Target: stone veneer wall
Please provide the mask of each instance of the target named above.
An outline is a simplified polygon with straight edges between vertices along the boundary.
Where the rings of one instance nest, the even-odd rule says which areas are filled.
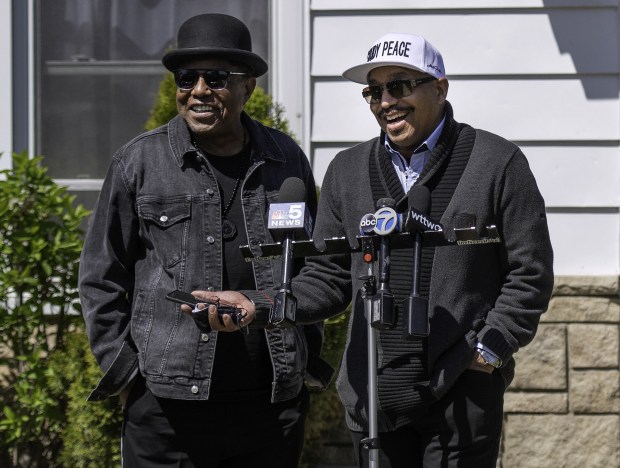
[[[548,312],[544,314],[535,340],[515,355],[517,366],[515,379],[505,394],[503,439],[498,468],[552,468],[564,467],[595,468],[620,467],[620,377],[619,358],[620,302],[619,277],[571,277],[556,277],[554,293]]]

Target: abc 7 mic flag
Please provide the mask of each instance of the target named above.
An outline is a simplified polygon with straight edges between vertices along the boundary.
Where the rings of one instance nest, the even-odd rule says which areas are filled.
[[[373,214],[371,213],[364,215],[360,221],[360,235],[365,236],[375,234],[381,236],[386,236],[396,232],[400,232],[402,225],[402,215],[390,207],[382,207]]]

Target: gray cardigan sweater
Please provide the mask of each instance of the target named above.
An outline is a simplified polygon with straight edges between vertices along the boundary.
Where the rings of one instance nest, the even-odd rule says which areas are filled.
[[[553,257],[545,213],[545,206],[525,157],[517,146],[493,134],[455,123],[448,103],[444,132],[417,183],[432,186],[442,176],[455,148],[466,146],[472,150],[455,190],[440,220],[449,236],[455,228],[474,227],[482,235],[486,226],[497,225],[502,242],[497,244],[435,247],[429,292],[430,333],[427,344],[428,381],[411,382],[411,407],[395,414],[379,402],[379,431],[391,430],[416,419],[428,405],[444,396],[473,359],[476,342],[483,343],[501,358],[503,363],[499,370],[507,386],[514,376],[513,354],[533,339],[541,315],[547,308],[553,285]],[[367,431],[368,419],[366,324],[359,276],[367,274],[368,268],[359,253],[309,258],[300,274],[294,278],[292,288],[298,301],[297,322],[316,322],[338,314],[353,300],[353,309],[348,325],[348,335],[337,384],[339,394],[345,408],[349,429]],[[339,153],[329,166],[322,187],[314,236],[315,243],[320,246],[322,239],[345,236],[356,246],[361,216],[376,211],[370,185],[370,159],[378,157],[379,137]],[[258,314],[269,312],[274,291],[255,293],[244,291],[256,304]],[[391,374],[399,371],[394,362],[382,363],[383,343],[380,331],[377,344],[379,376],[383,366],[389,365]],[[459,143],[466,138],[473,141],[473,146]]]

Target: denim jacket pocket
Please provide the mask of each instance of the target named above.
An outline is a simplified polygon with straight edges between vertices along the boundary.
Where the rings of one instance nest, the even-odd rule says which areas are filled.
[[[136,201],[138,215],[140,219],[140,229],[145,245],[150,246],[155,255],[166,256],[159,259],[162,265],[169,268],[181,261],[187,248],[188,236],[190,226],[192,198],[189,194],[174,197],[162,198],[150,196],[139,197]]]

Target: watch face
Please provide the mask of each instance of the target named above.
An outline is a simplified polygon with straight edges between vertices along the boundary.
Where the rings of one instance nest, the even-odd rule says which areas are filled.
[[[489,364],[494,367],[497,368],[501,365],[501,360],[486,351],[482,350],[479,350],[479,352],[485,362],[485,363]]]

